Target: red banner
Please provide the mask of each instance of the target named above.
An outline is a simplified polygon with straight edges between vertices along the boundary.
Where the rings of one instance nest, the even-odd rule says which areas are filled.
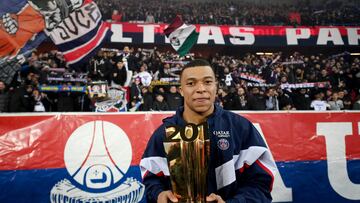
[[[50,196],[57,202],[63,202],[60,197],[66,197],[54,192],[56,183],[63,178],[67,178],[77,188],[99,194],[104,191],[85,184],[79,177],[84,175],[80,169],[86,166],[85,156],[95,154],[91,160],[95,161],[103,149],[109,160],[101,159],[102,163],[107,161],[112,163],[123,173],[114,176],[114,183],[123,182],[123,177],[134,177],[141,181],[137,166],[148,141],[152,133],[161,123],[163,119],[173,113],[94,114],[82,114],[43,114],[39,115],[29,114],[14,115],[4,114],[0,116],[0,189],[10,190],[0,195],[0,202],[28,202],[25,197],[8,188],[25,187],[23,183],[30,185],[42,180],[35,188],[27,188],[27,193],[31,194],[35,190],[42,194],[35,201],[42,201]],[[264,137],[277,163],[278,169],[273,192],[274,202],[290,201],[297,202],[344,202],[360,200],[360,137],[359,133],[360,125],[360,112],[352,113],[333,112],[317,113],[239,113],[251,121]],[[13,170],[27,175],[14,177],[10,175]],[[106,189],[112,189],[118,187],[110,184]],[[316,189],[316,185],[321,185],[322,190]]]
[[[200,32],[201,29],[208,28],[220,29],[223,35],[231,35],[230,29],[237,29],[245,31],[247,28],[251,28],[253,30],[252,33],[257,36],[282,36],[286,35],[286,29],[303,30],[309,30],[311,36],[317,36],[321,30],[333,28],[337,29],[342,36],[348,36],[348,29],[360,29],[359,27],[349,26],[315,26],[311,27],[307,26],[296,26],[298,27],[290,26],[240,26],[218,25],[211,25],[197,24],[196,27],[197,32]],[[113,23],[113,25],[122,25],[123,31],[126,32],[142,33],[144,29],[154,28],[154,33],[164,34],[164,30],[169,25],[165,24],[160,24],[138,23],[129,23],[123,22],[125,23]]]
[[[256,46],[288,46],[292,45],[303,46],[358,46],[360,38],[360,27],[330,26],[319,26],[311,27],[301,26],[297,27],[289,26],[238,26],[216,25],[196,25],[196,29],[199,34],[199,36],[196,44],[211,45],[222,45],[243,46],[247,46],[251,45]],[[123,23],[112,23],[111,28],[113,35],[110,42],[148,44],[165,44],[170,42],[165,36],[163,31],[167,26],[167,24]]]

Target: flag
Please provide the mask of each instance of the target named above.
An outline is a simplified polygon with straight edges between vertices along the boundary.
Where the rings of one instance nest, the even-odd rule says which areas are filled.
[[[87,61],[92,56],[93,56],[100,47],[103,42],[110,38],[112,33],[110,29],[110,24],[102,20],[102,16],[100,11],[96,3],[88,0],[75,12],[70,13],[69,17],[65,18],[56,28],[46,33],[52,40],[59,50],[61,52],[62,52],[66,61],[68,65],[74,66],[80,63]]]
[[[164,32],[168,39],[169,39],[172,46],[179,54],[181,56],[183,56],[189,52],[189,51],[196,42],[198,38],[199,34],[196,32],[196,28],[195,25],[188,25],[183,22],[180,16],[177,16],[173,22],[164,30]]]
[[[26,0],[18,0],[8,1],[2,0],[0,3],[0,58],[8,56],[15,56],[18,54],[25,52],[38,46],[46,37],[42,31],[45,27],[45,22],[43,17],[40,13],[30,6]]]

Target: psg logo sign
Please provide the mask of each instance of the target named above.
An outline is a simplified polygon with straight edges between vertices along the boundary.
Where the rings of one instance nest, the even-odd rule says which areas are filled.
[[[84,124],[75,130],[67,141],[64,152],[64,160],[66,168],[70,178],[61,180],[51,189],[51,202],[120,202],[137,202],[141,200],[144,192],[144,186],[139,182],[133,178],[124,178],[130,166],[132,157],[132,151],[131,144],[126,134],[121,128],[114,124],[106,121],[93,121]]]

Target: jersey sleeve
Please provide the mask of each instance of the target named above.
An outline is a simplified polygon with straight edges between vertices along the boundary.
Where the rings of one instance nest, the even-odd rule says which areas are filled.
[[[163,141],[165,134],[165,129],[163,125],[154,132],[148,143],[142,158],[140,162],[140,166],[141,174],[143,179],[143,183],[145,184],[146,191],[145,191],[147,202],[156,202],[158,196],[161,192],[166,190],[170,190],[170,175],[167,163],[166,155],[164,150]]]
[[[261,135],[260,134],[251,122],[247,121],[245,124],[244,137],[242,144],[243,149],[240,150],[239,154],[234,156],[235,166],[235,170],[237,186],[235,194],[225,202],[272,202],[271,193],[274,180],[274,176],[276,169],[276,165],[274,160]]]

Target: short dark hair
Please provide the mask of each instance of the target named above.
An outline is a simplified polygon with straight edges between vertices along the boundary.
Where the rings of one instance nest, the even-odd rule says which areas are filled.
[[[203,59],[196,59],[194,60],[193,60],[186,64],[183,68],[180,73],[180,79],[181,79],[183,72],[185,69],[194,67],[203,66],[209,66],[212,70],[214,73],[215,76],[215,72],[213,68],[209,62],[207,60]]]

